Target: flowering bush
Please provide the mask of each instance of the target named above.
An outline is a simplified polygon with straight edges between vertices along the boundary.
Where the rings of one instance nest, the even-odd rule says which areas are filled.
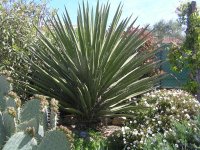
[[[136,119],[127,121],[126,126],[122,130],[124,138],[124,142],[126,146],[126,149],[142,149],[143,145],[145,144],[148,137],[154,137],[158,133],[162,133],[165,135],[172,130],[172,122],[177,121],[182,121],[184,120],[189,121],[197,115],[200,108],[200,104],[193,96],[186,92],[181,90],[157,90],[146,94],[142,97],[140,101],[134,104],[140,107],[146,107],[149,109],[143,109],[140,111],[134,112]]]
[[[154,137],[151,137],[147,138],[146,143],[143,148],[145,150],[153,150],[157,149],[170,150],[187,150],[194,150],[199,149],[200,145],[200,116],[199,116],[194,120],[178,122],[174,122],[173,125],[172,131],[165,135],[163,134],[158,134]]]

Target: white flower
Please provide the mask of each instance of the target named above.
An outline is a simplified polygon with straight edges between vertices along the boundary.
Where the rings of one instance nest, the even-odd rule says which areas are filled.
[[[147,93],[144,95],[149,96],[150,96],[150,93]]]
[[[153,133],[151,129],[149,129],[148,128],[147,133],[152,134]]]
[[[125,127],[122,127],[122,134],[125,135]]]
[[[124,139],[123,137],[123,141],[126,141],[125,137]]]
[[[179,147],[178,144],[175,144],[175,147],[178,148]]]
[[[144,132],[142,131],[141,130],[140,135],[144,135]]]
[[[122,132],[126,131],[125,130],[124,126],[123,128],[122,126]]]
[[[125,130],[129,130],[130,128],[126,126],[125,127],[124,126]]]
[[[162,124],[162,121],[158,121],[158,124]]]
[[[187,114],[185,114],[185,117],[188,119],[190,119],[190,116]]]
[[[133,135],[137,135],[138,134],[138,130],[134,129],[132,133]]]
[[[166,137],[168,133],[168,131],[165,131],[164,133],[164,137]]]
[[[175,110],[177,108],[174,106],[170,109]]]

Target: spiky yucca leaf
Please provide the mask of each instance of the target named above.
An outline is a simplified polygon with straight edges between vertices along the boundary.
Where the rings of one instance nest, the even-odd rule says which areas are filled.
[[[135,21],[128,26],[131,18],[127,18],[121,21],[119,20],[122,13],[122,8],[120,4],[113,18],[109,29],[107,30],[110,5],[108,4],[100,6],[98,2],[95,11],[90,11],[88,6],[83,5],[78,11],[77,22],[77,28],[74,29],[67,11],[65,13],[62,20],[58,15],[51,20],[51,26],[46,25],[56,44],[52,44],[41,32],[39,38],[44,48],[41,48],[36,44],[30,48],[31,53],[35,56],[39,63],[36,63],[28,58],[27,59],[31,65],[33,71],[31,76],[25,76],[25,78],[33,83],[28,85],[29,89],[33,92],[49,96],[58,99],[62,107],[62,108],[87,120],[91,120],[103,116],[112,116],[117,114],[117,116],[129,116],[126,112],[130,110],[135,109],[127,99],[134,96],[137,96],[151,89],[157,79],[157,76],[145,77],[158,63],[157,62],[143,63],[155,54],[155,51],[148,54],[144,53],[138,53],[138,49],[147,41],[148,35],[144,36],[146,29],[140,30],[135,29],[132,33],[128,33],[128,29],[133,25]]]

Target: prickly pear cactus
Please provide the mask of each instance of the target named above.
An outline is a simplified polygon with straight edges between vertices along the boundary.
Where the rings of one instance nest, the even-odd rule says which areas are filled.
[[[64,132],[57,130],[52,130],[47,132],[40,143],[39,144],[35,137],[35,132],[34,128],[28,127],[25,132],[18,132],[11,136],[4,146],[3,149],[4,150],[69,150],[71,149],[71,145],[66,136]]]
[[[34,118],[31,119],[31,120],[23,122],[23,123],[18,124],[17,129],[18,133],[20,131],[25,131],[28,127],[35,128],[38,126],[38,123],[36,119]]]
[[[17,95],[14,92],[10,91],[10,87],[8,82],[7,82],[5,77],[0,76],[0,149],[7,150],[47,150],[45,149],[52,150],[65,150],[70,149],[70,143],[65,133],[61,130],[57,130],[58,114],[58,101],[52,99],[49,107],[49,103],[44,96],[37,95],[35,98],[28,101],[21,107],[21,101]],[[6,138],[9,140],[5,143]]]
[[[23,122],[31,120],[33,117],[38,119],[40,114],[40,100],[34,99],[27,101],[23,107],[22,106],[21,115],[20,121]]]
[[[3,96],[7,94],[8,94],[8,92],[12,90],[11,84],[8,82],[5,76],[0,76],[0,95]]]
[[[58,118],[58,101],[54,99],[51,99],[51,103],[50,101],[51,106],[50,119],[50,125],[51,129],[56,129]]]
[[[27,133],[22,132],[17,132],[19,133],[15,133],[13,136],[12,135],[6,143],[3,148],[3,150],[31,150],[36,149],[37,145],[37,140],[33,137]]]
[[[40,100],[34,99],[27,101],[24,105],[21,110],[20,119],[19,129],[24,129],[23,126],[28,127],[26,126],[34,127],[36,131],[36,133],[38,133],[39,123],[40,111]],[[35,120],[32,120],[33,119]],[[20,125],[21,124],[23,125]]]
[[[2,100],[4,96],[8,94],[9,92],[10,90],[11,92],[12,87],[11,89],[11,85],[7,80],[5,76],[0,76],[0,110],[2,111],[3,108],[5,108],[5,105]]]
[[[8,107],[7,109],[3,114],[3,121],[6,134],[7,137],[9,137],[16,132],[16,126],[17,126],[15,118],[16,116],[16,112],[14,108],[15,107]]]
[[[0,149],[2,149],[6,136],[4,127],[3,122],[3,117],[1,111],[0,113]]]
[[[56,130],[52,130],[54,131],[49,131],[44,137],[40,144],[39,145],[37,150],[69,150],[71,149],[70,145],[71,146],[67,139],[65,134],[64,133],[64,132]]]

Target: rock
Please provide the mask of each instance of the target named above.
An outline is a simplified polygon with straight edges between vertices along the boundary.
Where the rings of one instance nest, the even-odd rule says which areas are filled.
[[[108,137],[114,133],[116,131],[121,131],[121,127],[112,125],[113,126],[106,126],[102,127],[101,132],[103,133],[104,137]]]
[[[123,125],[126,119],[123,117],[117,117],[112,120],[112,125],[121,126]]]

